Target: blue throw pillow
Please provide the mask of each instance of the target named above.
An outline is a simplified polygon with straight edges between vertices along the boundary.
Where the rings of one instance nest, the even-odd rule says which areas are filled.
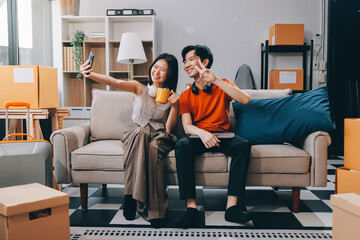
[[[325,86],[305,93],[299,93],[288,97],[267,99],[253,99],[246,105],[236,102],[232,103],[236,120],[236,126],[235,130],[236,134],[248,139],[252,144],[271,144],[287,142],[291,142],[299,138],[305,137],[311,133],[317,131],[324,131],[328,132],[334,130],[335,126],[332,121],[330,113],[330,109],[327,91]]]

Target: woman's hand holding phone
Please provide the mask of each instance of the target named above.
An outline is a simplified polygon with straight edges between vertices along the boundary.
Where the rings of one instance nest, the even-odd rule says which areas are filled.
[[[88,60],[82,65],[80,67],[80,71],[84,76],[88,76],[92,70],[92,66],[94,61],[94,54],[90,51]]]

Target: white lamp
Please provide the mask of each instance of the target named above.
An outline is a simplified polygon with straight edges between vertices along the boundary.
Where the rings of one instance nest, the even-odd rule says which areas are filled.
[[[142,43],[138,34],[133,32],[129,32],[127,33],[123,33],[121,39],[117,58],[117,62],[119,63],[128,64],[130,63],[130,80],[133,80],[133,64],[139,64],[144,63],[147,61],[146,57]]]

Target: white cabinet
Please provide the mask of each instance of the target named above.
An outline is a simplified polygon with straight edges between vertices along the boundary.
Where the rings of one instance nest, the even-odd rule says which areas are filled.
[[[156,50],[154,47],[155,39],[155,27],[154,16],[120,16],[122,17],[108,16],[106,22],[107,36],[108,42],[107,40],[106,54],[108,57],[108,62],[106,70],[109,75],[116,78],[127,79],[128,77],[128,65],[120,64],[116,61],[122,34],[126,32],[134,32],[138,33],[142,41],[147,59],[148,61],[143,64],[138,64],[134,65],[134,79],[141,81],[146,81],[148,78],[148,70],[155,56]]]
[[[85,78],[80,79],[76,78],[77,73],[72,58],[72,48],[70,44],[76,30],[82,30],[85,34],[85,40],[83,43],[83,59],[86,60],[91,49],[95,56],[93,67],[94,71],[117,78],[124,79],[128,79],[128,65],[117,63],[116,59],[122,34],[126,32],[134,32],[138,33],[142,41],[147,58],[147,63],[134,65],[134,79],[145,82],[148,78],[148,70],[154,58],[158,55],[155,42],[155,16],[58,16],[57,18],[53,17],[53,59],[54,67],[58,68],[59,94],[59,102],[61,107],[69,107],[74,109],[68,119],[88,119],[87,109],[91,106],[92,97],[91,90],[95,88],[110,90],[117,90]],[[83,109],[81,114],[79,109]]]

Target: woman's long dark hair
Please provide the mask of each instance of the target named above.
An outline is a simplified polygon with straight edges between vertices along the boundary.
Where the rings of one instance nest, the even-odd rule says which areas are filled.
[[[151,76],[151,70],[153,66],[158,60],[163,59],[167,62],[168,66],[167,74],[165,83],[164,84],[164,88],[167,88],[176,92],[178,80],[178,62],[175,56],[171,54],[166,53],[162,53],[164,54],[161,54],[154,60],[149,69],[149,80],[148,82],[151,86],[153,82]]]

